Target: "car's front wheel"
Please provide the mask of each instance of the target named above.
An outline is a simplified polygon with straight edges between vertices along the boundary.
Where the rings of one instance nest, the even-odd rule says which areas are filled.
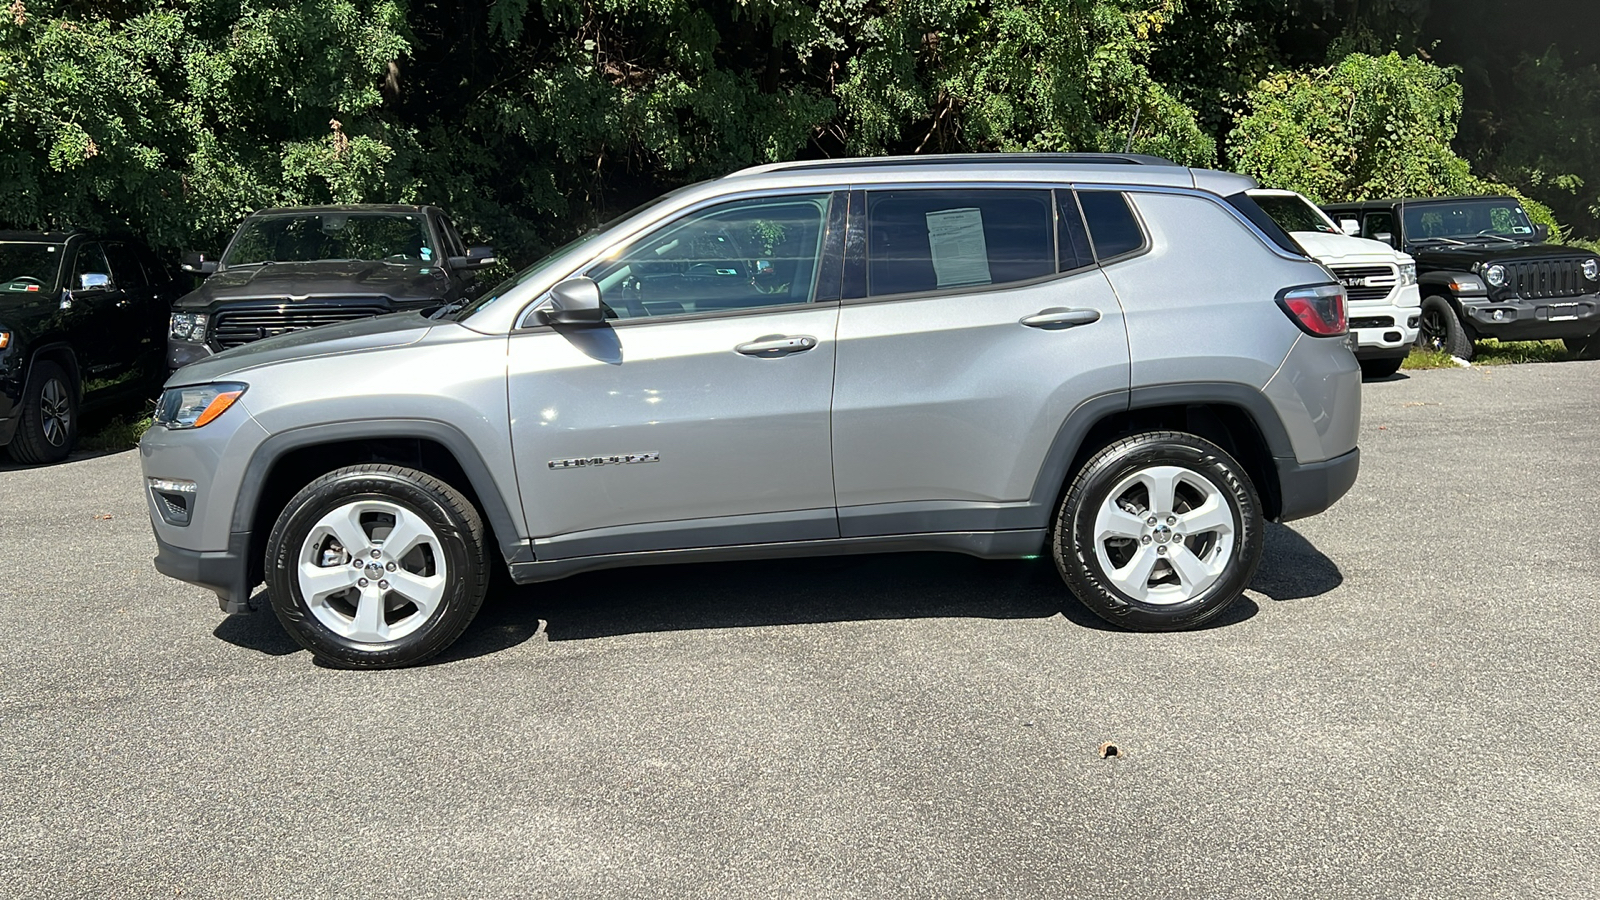
[[[31,464],[53,463],[67,458],[76,440],[78,409],[76,392],[66,372],[56,362],[40,361],[35,365],[23,398],[20,422],[8,448],[10,454],[17,462]]]
[[[1474,357],[1474,347],[1472,339],[1449,302],[1441,296],[1430,296],[1422,303],[1418,344],[1425,349],[1446,353],[1454,357],[1469,361]]]
[[[267,583],[274,612],[292,637],[324,663],[347,668],[389,668],[416,664],[444,650],[462,634],[482,606],[490,575],[481,517],[469,501],[453,487],[425,473],[394,465],[367,464],[338,469],[309,483],[286,505],[270,534],[266,552]]]
[[[1058,570],[1079,600],[1105,620],[1137,631],[1169,631],[1195,627],[1219,615],[1240,596],[1258,569],[1262,553],[1263,521],[1257,490],[1241,465],[1217,445],[1193,435],[1175,432],[1149,432],[1121,439],[1100,451],[1084,465],[1068,490],[1055,520],[1052,544]]]

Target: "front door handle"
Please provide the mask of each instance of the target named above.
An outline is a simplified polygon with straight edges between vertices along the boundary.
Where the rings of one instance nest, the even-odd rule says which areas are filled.
[[[817,338],[810,336],[766,335],[749,342],[737,345],[734,349],[740,354],[763,358],[775,358],[807,351],[817,346]]]
[[[1094,323],[1102,317],[1100,311],[1095,309],[1072,309],[1057,307],[1042,310],[1038,313],[1021,319],[1020,324],[1030,327],[1052,330],[1059,330]]]

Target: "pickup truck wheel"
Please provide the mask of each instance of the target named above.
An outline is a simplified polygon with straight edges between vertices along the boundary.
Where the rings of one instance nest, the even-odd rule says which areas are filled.
[[[1084,465],[1068,490],[1055,521],[1052,544],[1058,570],[1075,595],[1093,612],[1110,622],[1135,631],[1169,631],[1195,627],[1215,617],[1240,597],[1261,562],[1263,523],[1257,491],[1242,466],[1217,445],[1193,435],[1175,432],[1150,432],[1124,438],[1103,449]]]
[[[1401,367],[1405,357],[1392,357],[1386,358],[1359,360],[1364,378],[1374,379],[1387,378],[1397,373]]]
[[[24,464],[40,464],[57,462],[67,457],[75,443],[77,431],[77,398],[69,377],[57,363],[41,361],[35,364],[22,404],[21,421],[8,449],[13,459]]]
[[[1452,356],[1470,361],[1474,354],[1474,345],[1459,318],[1447,300],[1438,296],[1430,296],[1423,301],[1418,342],[1423,348],[1447,353]]]
[[[323,663],[344,668],[390,668],[416,664],[444,650],[462,634],[482,606],[490,575],[481,516],[461,492],[423,472],[393,465],[367,464],[338,469],[313,481],[287,504],[269,535],[266,553],[267,582],[273,610],[291,636]]]

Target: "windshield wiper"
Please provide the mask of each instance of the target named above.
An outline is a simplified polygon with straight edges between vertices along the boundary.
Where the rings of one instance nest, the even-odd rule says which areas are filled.
[[[1417,243],[1432,242],[1443,242],[1458,246],[1467,246],[1466,242],[1448,237],[1425,237],[1412,239]]]
[[[276,264],[276,260],[262,260],[246,263],[229,264],[225,267],[232,269],[254,266],[264,266]]]
[[[1522,243],[1522,241],[1500,235],[1492,234],[1481,234],[1474,236],[1476,237],[1489,238],[1515,244]]]
[[[440,319],[459,311],[467,305],[467,301],[463,300],[459,300],[440,307],[429,314],[428,318],[434,320]]]

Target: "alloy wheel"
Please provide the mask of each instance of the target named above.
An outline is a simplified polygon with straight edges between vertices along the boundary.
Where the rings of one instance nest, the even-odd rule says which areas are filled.
[[[1094,528],[1094,551],[1101,566],[1116,589],[1134,600],[1154,605],[1171,605],[1191,600],[1212,586],[1227,570],[1235,551],[1236,524],[1234,511],[1223,491],[1210,479],[1190,469],[1178,466],[1153,466],[1130,473],[1115,485],[1097,512]]]
[[[51,446],[64,447],[69,437],[72,413],[69,389],[60,379],[52,378],[41,387],[40,404],[43,436]]]
[[[334,508],[313,525],[301,547],[296,578],[305,603],[319,622],[338,635],[355,642],[378,644],[400,640],[420,628],[438,611],[448,584],[445,551],[437,534],[419,514],[388,500],[358,500]]]

